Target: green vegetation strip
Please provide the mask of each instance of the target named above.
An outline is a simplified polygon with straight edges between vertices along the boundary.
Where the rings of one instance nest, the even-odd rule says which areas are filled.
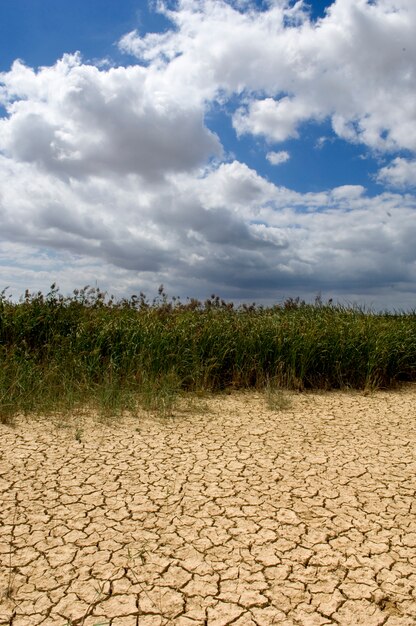
[[[158,297],[150,303],[143,294],[118,301],[95,288],[86,287],[65,298],[53,285],[49,294],[27,294],[16,304],[2,292],[0,296],[0,419],[5,422],[18,413],[72,410],[77,407],[92,406],[111,411],[132,410],[139,405],[155,409],[179,392],[273,386],[286,389],[387,388],[401,381],[416,380],[416,313],[377,313],[318,302],[312,305],[291,298],[283,304],[267,308],[255,305],[235,307],[215,296],[202,303],[193,299],[183,304],[178,298],[169,300],[161,287]]]

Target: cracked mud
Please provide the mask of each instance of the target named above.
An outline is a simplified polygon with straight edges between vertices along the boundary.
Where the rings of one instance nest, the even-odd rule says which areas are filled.
[[[204,411],[179,413],[169,420],[145,415],[105,424],[91,418],[54,425],[50,420],[20,419],[15,428],[0,426],[0,624],[15,626],[47,625],[176,626],[322,625],[393,626],[416,624],[416,389],[410,385],[406,390],[371,395],[339,393],[294,395],[290,409],[272,413],[261,395],[248,394],[214,397]]]

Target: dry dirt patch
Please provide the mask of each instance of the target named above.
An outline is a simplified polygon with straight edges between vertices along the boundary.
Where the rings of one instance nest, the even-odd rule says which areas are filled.
[[[416,389],[412,385],[402,391],[364,395],[359,393],[295,394],[288,409],[271,412],[261,394],[243,394],[214,397],[203,412],[180,414],[166,420],[147,415],[104,424],[90,418],[74,423],[52,425],[50,420],[20,419],[15,428],[0,425],[0,624],[16,626],[46,625],[177,626],[246,626],[338,624],[344,626],[402,626],[416,623]]]

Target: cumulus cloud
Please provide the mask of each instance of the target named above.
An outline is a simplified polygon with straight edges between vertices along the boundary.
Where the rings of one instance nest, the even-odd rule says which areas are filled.
[[[381,168],[377,176],[377,181],[399,188],[416,187],[416,159],[411,160],[397,157],[388,166]]]
[[[302,194],[271,184],[243,163],[233,162],[207,169],[202,176],[173,175],[161,188],[150,190],[141,198],[136,183],[123,187],[113,179],[80,180],[70,184],[40,170],[34,178],[28,164],[14,165],[11,172],[14,185],[5,185],[6,177],[1,182],[0,232],[10,251],[26,245],[42,250],[54,250],[53,255],[44,253],[45,260],[35,272],[44,281],[45,267],[57,266],[56,272],[64,277],[63,284],[91,283],[95,271],[100,284],[114,291],[114,283],[133,289],[164,283],[170,292],[202,296],[214,290],[229,297],[264,299],[265,294],[305,294],[320,290],[346,297],[365,289],[375,290],[399,283],[410,292],[416,278],[416,255],[414,247],[416,199],[388,193],[370,199],[360,186],[345,186],[328,192]]]
[[[290,155],[287,151],[283,151],[275,152],[272,151],[267,153],[266,157],[269,162],[273,165],[278,165],[286,162],[290,159]]]
[[[192,103],[187,103],[176,97],[174,92],[161,89],[151,81],[152,77],[140,65],[101,70],[94,66],[83,64],[80,55],[66,55],[52,67],[40,68],[37,72],[16,60],[10,72],[1,74],[3,85],[2,98],[9,116],[0,121],[0,149],[6,156],[21,162],[33,163],[56,175],[73,177],[136,174],[148,179],[158,179],[169,172],[188,171],[221,152],[219,139],[203,125],[203,108]]]
[[[177,10],[164,9],[164,14],[175,24],[175,30],[141,37],[137,32],[130,33],[121,40],[120,47],[142,60],[164,68],[171,82],[190,95],[198,93],[200,98],[213,98],[232,93],[245,94],[248,99],[245,107],[237,109],[234,121],[237,131],[264,135],[277,142],[296,135],[298,124],[308,119],[331,117],[335,133],[349,141],[360,142],[376,150],[416,149],[416,107],[414,95],[416,44],[414,33],[416,26],[416,4],[411,0],[379,0],[375,3],[364,0],[337,0],[329,7],[325,16],[316,22],[309,21],[306,3],[269,2],[265,10],[242,10],[234,3],[223,0],[179,0]]]
[[[233,125],[238,135],[249,133],[256,135],[264,135],[268,140],[276,142],[281,142],[293,137],[298,137],[298,127],[300,122],[313,118],[313,112],[309,104],[295,98],[284,97],[277,101],[271,98],[267,98],[263,100],[252,100],[247,108],[241,108],[237,110],[233,117]]]
[[[362,186],[348,185],[315,193],[302,193],[275,185],[240,160],[225,161],[220,139],[208,126],[206,115],[214,103],[224,105],[238,134],[262,135],[270,145],[301,136],[303,122],[330,119],[335,134],[347,141],[361,143],[374,151],[416,150],[416,108],[414,95],[416,4],[411,0],[335,0],[324,18],[311,23],[305,2],[268,1],[263,11],[250,1],[179,0],[175,9],[161,8],[174,27],[161,34],[127,33],[120,42],[120,48],[138,59],[127,67],[98,67],[83,62],[81,55],[66,55],[52,66],[35,70],[16,60],[10,71],[0,74],[0,101],[7,113],[0,121],[0,278],[12,274],[6,255],[15,255],[16,281],[23,280],[23,267],[30,267],[26,277],[43,282],[54,270],[63,287],[97,280],[105,288],[116,281],[122,290],[140,289],[163,282],[171,293],[203,297],[214,290],[227,297],[265,299],[265,293],[301,295],[321,291],[346,297],[379,293],[394,306],[397,293],[402,304],[411,300],[416,278],[415,225],[416,198],[409,194],[383,192],[370,198]],[[397,186],[415,184],[414,160],[397,158],[379,172],[379,181]],[[288,152],[268,151],[267,160],[276,165],[289,159]]]

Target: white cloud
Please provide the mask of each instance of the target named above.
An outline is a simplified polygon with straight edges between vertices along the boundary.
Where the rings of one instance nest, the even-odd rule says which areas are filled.
[[[385,291],[389,285],[399,285],[402,293],[413,291],[416,277],[415,222],[416,199],[398,194],[385,194],[369,199],[360,186],[344,186],[328,192],[301,194],[273,185],[243,163],[235,162],[210,168],[201,176],[171,174],[164,184],[142,194],[139,180],[135,178],[107,178],[81,179],[70,183],[39,169],[34,177],[32,164],[15,164],[4,158],[1,162],[0,232],[7,254],[16,259],[11,266],[0,259],[0,276],[8,285],[12,274],[14,294],[23,281],[21,267],[31,259],[25,287],[45,287],[56,278],[62,288],[97,282],[110,291],[146,289],[163,282],[172,294],[205,296],[212,291],[234,298],[263,299],[266,294],[312,294],[321,291],[347,298],[353,293]],[[398,302],[398,293],[392,290],[390,296],[392,306]],[[42,250],[43,259],[33,250]],[[17,263],[17,272],[10,270]],[[29,251],[21,258],[26,247]]]
[[[132,32],[120,42],[123,49],[164,70],[166,78],[179,91],[197,99],[210,99],[232,93],[245,94],[248,104],[237,112],[234,121],[237,131],[266,135],[270,140],[279,141],[296,135],[300,123],[309,119],[332,118],[335,133],[349,141],[360,142],[376,150],[416,149],[416,101],[414,95],[414,80],[416,68],[416,3],[412,0],[379,0],[375,3],[364,0],[335,0],[326,15],[316,23],[310,23],[305,5],[300,1],[291,7],[287,2],[270,2],[266,10],[240,11],[230,3],[220,0],[179,0],[177,11],[165,9],[165,14],[174,22],[176,29],[160,35],[147,35],[142,38]]]
[[[381,168],[377,176],[377,180],[381,183],[384,183],[397,188],[416,187],[416,159],[411,160],[398,157],[393,160],[391,164],[385,167]]]
[[[192,103],[188,104],[177,98],[175,92],[160,89],[152,73],[138,66],[122,67],[100,70],[96,67],[83,64],[79,55],[66,55],[53,66],[35,71],[16,61],[10,72],[2,74],[3,98],[10,117],[0,120],[0,149],[6,156],[21,162],[33,163],[58,176],[80,177],[136,174],[148,180],[158,180],[168,172],[190,170],[205,162],[211,156],[221,154],[219,139],[203,125],[203,108]]]
[[[130,291],[164,283],[170,293],[203,297],[215,290],[228,297],[264,299],[264,293],[303,295],[321,292],[344,296],[379,293],[393,305],[410,303],[416,281],[415,223],[416,199],[409,194],[385,193],[370,199],[362,186],[346,185],[318,193],[303,194],[272,184],[242,162],[222,162],[221,140],[206,126],[205,114],[216,100],[232,108],[234,125],[239,134],[252,133],[277,143],[299,135],[303,121],[331,118],[335,134],[348,141],[361,142],[375,150],[416,149],[416,102],[414,97],[416,4],[411,0],[336,0],[325,18],[311,24],[302,4],[270,1],[262,12],[249,2],[227,3],[220,0],[180,0],[177,11],[164,10],[176,27],[160,35],[126,34],[119,46],[139,57],[140,64],[107,69],[85,64],[79,55],[66,55],[53,66],[34,70],[17,61],[9,72],[0,75],[0,99],[8,113],[0,122],[0,280],[15,275],[15,286],[44,287],[57,278],[63,288],[97,280],[104,288]],[[397,159],[378,173],[380,182],[414,185],[414,160]],[[270,151],[266,157],[275,164],[287,161],[287,153]]]
[[[298,137],[298,127],[300,123],[314,117],[313,112],[309,104],[295,98],[284,97],[277,101],[271,98],[267,98],[263,100],[255,100],[251,101],[247,109],[243,107],[237,110],[233,117],[233,125],[238,135],[246,133],[251,133],[255,135],[264,135],[269,141],[280,142],[284,141],[289,138]]]
[[[290,159],[290,155],[287,151],[283,151],[275,152],[271,152],[267,153],[266,157],[269,162],[273,165],[278,165],[286,162]]]
[[[331,190],[331,196],[338,202],[344,199],[350,201],[360,199],[364,195],[365,191],[364,187],[360,185],[342,185],[344,186],[337,187]]]

